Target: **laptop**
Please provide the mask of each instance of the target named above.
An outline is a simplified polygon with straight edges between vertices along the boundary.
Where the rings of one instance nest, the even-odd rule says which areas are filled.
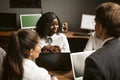
[[[44,67],[46,69],[50,71],[68,71],[72,69],[70,55],[70,53],[40,53],[39,57],[36,59],[36,64],[40,67]]]
[[[94,51],[90,51],[80,52],[72,53],[70,54],[72,67],[73,74],[74,80],[83,80],[82,77],[83,79],[83,75],[85,62],[86,57],[87,57],[92,54],[95,50]]]

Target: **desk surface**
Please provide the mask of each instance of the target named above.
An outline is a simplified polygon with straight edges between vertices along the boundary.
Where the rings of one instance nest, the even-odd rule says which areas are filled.
[[[64,33],[67,37],[68,38],[90,38],[87,36],[75,36],[72,34],[79,34],[81,32],[77,32],[69,31]],[[12,31],[3,31],[5,32],[1,31],[0,34],[0,36],[10,36],[11,32]]]
[[[79,34],[81,32],[75,32],[69,31],[64,33],[67,37],[68,38],[87,38],[88,39],[90,37],[86,36],[75,36],[72,34]]]
[[[59,80],[74,80],[73,75],[72,69],[71,71],[49,71],[49,75],[50,74],[57,77]]]
[[[10,36],[11,32],[12,31],[0,31],[0,36]]]

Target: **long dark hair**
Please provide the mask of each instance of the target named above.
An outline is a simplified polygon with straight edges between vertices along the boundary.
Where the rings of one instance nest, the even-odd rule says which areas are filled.
[[[51,24],[55,18],[56,19],[58,20],[59,29],[58,27],[57,33],[59,33],[60,32],[62,27],[61,28],[61,24],[60,21],[58,17],[55,13],[51,12],[47,12],[43,14],[42,15],[40,19],[39,19],[36,25],[36,31],[39,35],[41,38],[46,38],[50,32],[50,28]]]
[[[9,43],[6,56],[3,62],[3,69],[2,76],[2,80],[22,80],[23,74],[24,71],[22,62],[23,58],[28,58],[29,56],[29,55],[28,51],[33,48],[33,50],[38,42],[39,38],[39,37],[36,33],[30,30],[18,30],[20,31],[13,32],[10,37]]]

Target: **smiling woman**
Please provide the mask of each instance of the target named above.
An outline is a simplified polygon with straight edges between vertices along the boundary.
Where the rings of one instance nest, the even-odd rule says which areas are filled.
[[[47,12],[43,14],[42,15],[38,21],[36,25],[36,31],[39,35],[41,39],[41,42],[40,45],[42,49],[44,46],[59,46],[61,50],[61,52],[70,52],[68,41],[66,36],[62,33],[61,34],[62,27],[59,19],[57,15],[53,12]]]

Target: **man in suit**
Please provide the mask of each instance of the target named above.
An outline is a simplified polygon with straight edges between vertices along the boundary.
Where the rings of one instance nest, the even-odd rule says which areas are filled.
[[[103,41],[102,45],[103,44],[102,48],[99,49],[93,53],[93,54],[86,58],[85,64],[85,68],[84,73],[83,80],[120,80],[120,40],[118,39],[120,35],[120,5],[119,5],[115,3],[109,2],[105,2],[107,3],[103,3],[96,8],[95,16],[96,14],[95,21],[96,22],[95,29],[97,37],[101,39]]]

